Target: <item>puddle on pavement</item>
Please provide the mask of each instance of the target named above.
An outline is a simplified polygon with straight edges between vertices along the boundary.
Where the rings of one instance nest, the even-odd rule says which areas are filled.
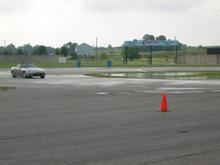
[[[14,87],[0,87],[0,91],[6,91],[14,89],[17,89]]]
[[[220,72],[216,72],[218,71],[214,72],[139,72],[121,73],[101,73],[97,76],[104,77],[112,77],[117,78],[115,77],[122,78],[136,78],[153,79],[167,79],[184,80],[196,80],[213,79],[220,79]]]

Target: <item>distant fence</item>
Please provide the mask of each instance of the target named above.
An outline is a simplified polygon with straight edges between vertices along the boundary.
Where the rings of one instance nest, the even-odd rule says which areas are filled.
[[[212,54],[216,55],[216,54],[220,55],[220,48],[207,48],[207,54],[212,55]]]
[[[177,64],[192,65],[220,65],[220,55],[213,55],[215,54],[211,55],[204,54],[202,55],[179,55],[177,58]]]
[[[59,63],[59,57],[61,56],[53,55],[0,55],[0,62],[1,64],[16,63],[27,63],[44,64],[55,64]]]

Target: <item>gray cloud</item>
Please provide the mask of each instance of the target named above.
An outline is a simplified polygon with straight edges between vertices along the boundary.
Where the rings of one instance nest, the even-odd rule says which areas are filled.
[[[185,1],[177,0],[135,0],[137,1],[131,0],[105,0],[107,1],[99,0],[82,0],[87,8],[91,10],[104,12],[105,11],[109,12],[110,11],[132,10],[144,10],[169,11],[181,11],[189,9],[195,6],[196,5],[201,4],[201,3],[206,0],[183,0]]]
[[[99,36],[99,44],[103,46],[108,44],[121,45],[124,40],[136,38],[140,38],[146,33],[157,35],[163,34],[170,38],[176,37],[182,42],[191,45],[219,45],[220,41],[219,37],[220,19],[220,0],[131,0],[0,0],[0,16],[1,20],[0,35],[4,40],[20,45],[27,43],[36,44],[54,45],[59,46],[67,41],[82,42],[86,42],[93,44],[96,36]]]
[[[25,9],[26,8],[25,3],[21,0],[15,0],[11,1],[7,0],[1,0],[0,3],[0,13],[3,14],[12,13],[17,11],[21,11]]]

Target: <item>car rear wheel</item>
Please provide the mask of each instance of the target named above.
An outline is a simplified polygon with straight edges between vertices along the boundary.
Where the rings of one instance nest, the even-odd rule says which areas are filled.
[[[14,71],[11,71],[11,74],[14,79],[16,76]]]
[[[42,79],[46,78],[45,77],[45,74],[43,74],[39,77]]]

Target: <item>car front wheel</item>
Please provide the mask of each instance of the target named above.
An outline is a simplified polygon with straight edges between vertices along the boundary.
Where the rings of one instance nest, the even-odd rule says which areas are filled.
[[[14,71],[11,71],[11,75],[14,79],[16,76]]]
[[[42,79],[46,78],[45,77],[45,74],[43,74],[39,77]]]

